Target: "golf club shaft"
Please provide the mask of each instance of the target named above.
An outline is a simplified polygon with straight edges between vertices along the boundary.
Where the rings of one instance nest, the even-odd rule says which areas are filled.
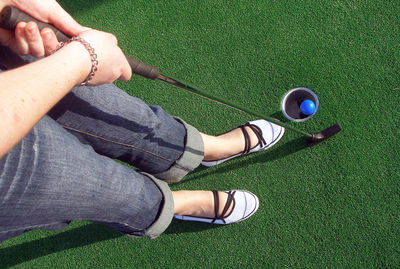
[[[126,55],[126,57],[132,69],[133,73],[151,79],[157,79],[190,92],[196,94],[213,101],[247,113],[269,121],[275,124],[309,137],[313,137],[313,135],[288,124],[282,122],[276,119],[250,110],[246,108],[233,103],[229,101],[202,91],[189,85],[167,76],[160,74],[157,68],[139,61]],[[39,29],[42,29],[46,27],[51,28],[55,33],[59,41],[65,42],[70,38],[52,25],[38,21],[27,14],[11,6],[5,6],[0,14],[0,27],[11,30],[14,30],[17,24],[21,21],[29,22],[34,20],[38,25]]]
[[[167,76],[160,74],[157,79],[167,83],[182,89],[200,96],[207,99],[224,105],[229,107],[246,113],[269,121],[275,124],[299,133],[308,137],[312,137],[312,134],[303,131],[291,125],[282,122],[276,119],[271,117],[251,110],[245,107],[235,104],[230,101],[214,95],[202,91],[192,86]]]

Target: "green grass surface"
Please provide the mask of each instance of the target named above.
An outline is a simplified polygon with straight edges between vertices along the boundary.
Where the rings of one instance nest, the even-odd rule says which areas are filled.
[[[400,2],[396,0],[302,1],[277,1],[273,0],[251,1],[129,1],[67,0],[60,2],[77,20],[86,25],[115,33],[125,53],[158,67],[164,73],[183,80],[202,89],[263,113],[281,118],[280,103],[282,96],[291,88],[302,86],[313,89],[320,98],[320,110],[310,121],[292,124],[308,132],[317,132],[337,122],[343,126],[343,131],[324,143],[312,148],[304,148],[302,138],[289,130],[276,146],[265,152],[230,161],[214,168],[197,170],[180,183],[171,185],[171,189],[245,189],[256,193],[260,200],[260,210],[248,221],[225,227],[174,221],[164,234],[155,240],[127,238],[104,226],[75,220],[66,230],[57,232],[43,231],[30,232],[0,244],[0,267],[41,268],[215,268],[227,267],[278,268],[286,267],[305,268],[386,268],[400,268],[400,192],[399,188],[400,114]],[[118,86],[149,103],[160,105],[170,113],[183,118],[204,133],[218,134],[254,118],[179,90],[169,85],[134,76],[129,83],[117,82]]]

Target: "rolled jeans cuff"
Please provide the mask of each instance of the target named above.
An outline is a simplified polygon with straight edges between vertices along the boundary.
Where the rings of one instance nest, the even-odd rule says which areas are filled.
[[[175,119],[183,124],[186,130],[185,144],[185,148],[183,153],[180,157],[168,170],[154,175],[156,177],[160,179],[164,180],[168,182],[178,182],[187,174],[192,171],[200,165],[204,157],[204,143],[200,133],[196,128],[184,122],[182,119],[177,118]]]
[[[157,220],[152,224],[144,231],[145,235],[152,239],[154,239],[164,232],[170,224],[172,220],[174,213],[174,203],[172,193],[167,183],[163,181],[158,179],[151,175],[146,173],[141,173],[148,177],[156,184],[163,196],[163,203],[161,206]]]

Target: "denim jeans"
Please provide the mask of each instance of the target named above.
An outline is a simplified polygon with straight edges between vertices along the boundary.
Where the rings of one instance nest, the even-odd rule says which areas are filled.
[[[0,160],[0,241],[33,229],[62,229],[72,220],[87,220],[106,224],[128,235],[155,238],[167,228],[172,219],[174,206],[171,191],[165,181],[178,181],[199,165],[203,157],[203,142],[199,132],[193,127],[178,119],[171,116],[158,106],[151,106],[136,98],[130,96],[112,84],[94,87],[76,87],[64,98],[24,137],[22,141]],[[0,69],[12,68],[33,60],[28,57],[22,58],[12,53],[4,47],[0,47]],[[126,166],[115,160],[131,164],[135,169]]]

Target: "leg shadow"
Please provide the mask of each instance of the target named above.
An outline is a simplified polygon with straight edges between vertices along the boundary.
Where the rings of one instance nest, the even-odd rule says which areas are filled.
[[[122,234],[102,224],[89,224],[84,226],[72,229],[55,235],[40,239],[5,248],[0,250],[0,268],[6,268],[47,255],[65,250],[92,244],[98,242],[107,240],[123,236]]]

